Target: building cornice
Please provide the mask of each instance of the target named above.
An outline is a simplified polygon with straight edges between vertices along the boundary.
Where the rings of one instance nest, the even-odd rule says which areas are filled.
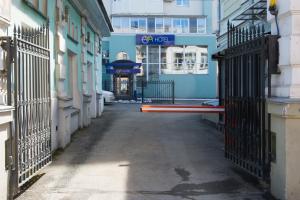
[[[1,15],[0,17],[0,25],[8,27],[10,24],[10,20],[7,19],[2,17]]]
[[[96,26],[97,22],[91,17],[91,13],[81,4],[84,3],[78,0],[69,0],[69,1],[75,8],[79,13],[81,17],[83,17],[86,19],[87,23],[90,27],[97,35],[102,37],[104,35],[101,30],[103,28]],[[112,25],[109,23],[111,22],[107,22],[107,18],[109,19],[107,16],[106,18],[104,14],[103,16],[103,9],[98,5],[99,1],[95,0],[93,0],[95,5],[93,6],[97,6],[98,9],[101,16],[104,20],[108,30],[111,31]],[[83,2],[86,3],[88,2]],[[99,17],[94,17],[97,18]],[[106,14],[106,11],[105,12]]]
[[[173,15],[157,14],[134,14],[125,13],[121,14],[112,14],[111,17],[152,17],[169,18],[192,18],[190,17],[196,18],[200,18],[207,17],[207,15]]]

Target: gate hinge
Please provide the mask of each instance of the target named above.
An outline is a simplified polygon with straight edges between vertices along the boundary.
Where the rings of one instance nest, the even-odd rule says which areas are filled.
[[[11,37],[7,36],[4,36],[0,37],[0,45],[3,50],[8,51],[11,45]]]
[[[1,70],[7,70],[7,69],[11,64],[13,61],[13,54],[14,56],[13,51],[14,53],[13,48],[14,50],[13,45],[12,38],[7,36],[2,36],[4,37],[0,37],[0,48],[1,48],[6,52],[5,59],[5,64],[3,69]]]
[[[275,36],[271,35],[273,36],[268,36],[267,41],[267,50],[268,64],[269,70],[268,70],[270,74],[280,74],[280,71],[278,66],[279,62],[279,51],[278,36]]]

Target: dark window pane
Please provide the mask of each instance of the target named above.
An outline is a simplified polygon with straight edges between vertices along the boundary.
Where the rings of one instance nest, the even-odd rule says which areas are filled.
[[[159,63],[159,46],[149,46],[149,63]]]
[[[197,33],[197,18],[190,18],[190,33]]]
[[[138,28],[138,19],[133,19],[135,18],[131,19],[131,27],[133,30],[137,30]]]
[[[153,33],[155,32],[155,18],[148,18],[148,32]]]

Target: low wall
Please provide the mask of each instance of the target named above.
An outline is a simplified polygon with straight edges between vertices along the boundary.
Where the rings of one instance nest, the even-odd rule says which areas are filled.
[[[6,161],[5,163],[6,157],[6,152],[5,143],[8,138],[9,138],[10,130],[10,123],[12,120],[12,107],[4,106],[0,106],[0,199],[3,200],[7,199],[8,191],[8,172],[6,169]]]

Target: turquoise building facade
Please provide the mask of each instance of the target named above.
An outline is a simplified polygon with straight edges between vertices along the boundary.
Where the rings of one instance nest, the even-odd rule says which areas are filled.
[[[190,1],[186,8],[183,5],[176,7],[176,1],[170,3],[161,3],[164,7],[165,12],[157,14],[158,10],[151,13],[150,9],[146,15],[138,13],[123,13],[119,11],[117,2],[113,4],[113,8],[110,14],[114,30],[110,37],[103,40],[103,48],[107,55],[104,59],[105,63],[114,61],[119,59],[118,55],[121,53],[125,54],[127,59],[131,60],[138,63],[142,63],[142,70],[144,73],[136,75],[136,81],[143,79],[146,80],[173,80],[175,83],[175,99],[204,99],[217,98],[217,63],[211,59],[212,54],[216,51],[216,43],[215,26],[213,21],[214,13],[213,6],[215,1]],[[168,34],[175,37],[171,44],[142,44],[137,39],[144,36],[163,37],[167,37]],[[111,75],[105,73],[105,67],[103,64],[103,80],[112,81]],[[178,9],[179,14],[167,13],[168,7]],[[197,12],[192,6],[201,8]],[[129,5],[134,5],[133,0],[131,0]],[[163,29],[159,29],[160,21]],[[170,23],[170,27],[166,27],[168,23]]]
[[[53,151],[58,148],[64,148],[70,141],[71,134],[79,128],[88,126],[93,118],[100,116],[103,109],[102,96],[102,52],[101,41],[103,37],[109,36],[112,29],[111,24],[102,1],[94,0],[86,2],[77,0],[3,0],[2,8],[0,14],[0,36],[9,36],[13,37],[14,26],[22,28],[26,30],[34,29],[49,24],[50,75],[51,93],[51,113],[52,125],[51,123],[52,147]],[[5,94],[1,93],[1,98],[5,98]],[[91,13],[86,13],[87,9]]]
[[[217,69],[215,61],[211,60],[211,56],[216,50],[216,37],[213,35],[207,35],[203,36],[199,35],[187,35],[185,36],[175,35],[175,45],[194,45],[206,47],[208,48],[208,74],[163,74],[159,75],[158,80],[175,80],[175,98],[180,99],[188,99],[211,98],[216,98],[217,94]],[[108,41],[105,41],[107,48],[108,46],[109,55],[111,56],[109,61],[112,62],[116,59],[113,55],[117,55],[120,52],[124,52],[128,53],[128,58],[135,61],[136,53],[136,35],[124,35],[112,34]],[[105,67],[103,64],[103,78],[104,80],[109,78],[109,75],[105,73]]]

